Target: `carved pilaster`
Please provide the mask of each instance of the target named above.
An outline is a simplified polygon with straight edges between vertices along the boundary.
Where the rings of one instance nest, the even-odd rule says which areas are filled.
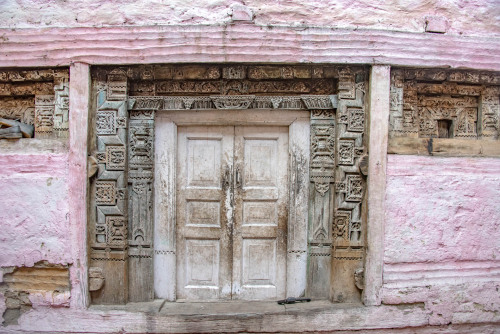
[[[129,169],[128,178],[129,200],[129,281],[130,285],[129,294],[130,302],[153,300],[153,203],[154,129],[154,110],[130,111],[129,132],[128,165]]]
[[[310,171],[309,220],[309,230],[308,234],[309,250],[308,295],[315,298],[325,298],[329,295],[331,268],[332,228],[331,221],[333,217],[333,187],[335,172],[336,131],[335,126],[335,114],[333,110],[320,110],[311,110],[311,127],[310,132],[311,136],[310,145]]]
[[[364,251],[364,230],[362,210],[366,187],[366,181],[360,170],[361,159],[366,153],[365,137],[366,121],[365,102],[366,72],[362,70],[351,71],[347,69],[343,69],[339,78],[339,90],[349,88],[348,93],[339,94],[337,114],[336,148],[335,157],[336,161],[334,199],[334,217],[332,217],[333,259],[332,264],[332,289],[333,299],[338,302],[359,300],[360,292],[356,287],[354,277],[355,270],[361,268]],[[399,97],[402,92],[395,90],[394,95],[394,104],[393,108],[402,113]]]
[[[97,91],[97,108],[95,118],[96,148],[96,157],[98,164],[98,173],[92,185],[92,198],[95,211],[91,211],[90,232],[90,266],[100,268],[105,282],[100,289],[92,292],[93,303],[112,304],[126,303],[128,299],[128,238],[127,177],[126,173],[127,167],[126,155],[127,147],[127,126],[126,122],[128,115],[126,96],[127,78],[123,72],[116,70],[107,75],[106,81],[96,83]],[[64,107],[64,82],[60,91],[61,107]],[[64,128],[64,108],[62,108],[62,120],[59,124]]]

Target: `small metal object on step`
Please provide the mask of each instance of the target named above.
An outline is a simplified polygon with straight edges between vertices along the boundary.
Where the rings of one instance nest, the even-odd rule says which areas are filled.
[[[311,298],[301,298],[289,297],[283,300],[279,300],[276,302],[280,305],[289,304],[294,304],[300,302],[310,302],[311,300]]]

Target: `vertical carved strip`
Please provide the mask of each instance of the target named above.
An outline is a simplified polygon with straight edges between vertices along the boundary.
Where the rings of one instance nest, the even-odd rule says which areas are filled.
[[[336,141],[335,132],[335,113],[331,110],[311,110],[310,141],[310,166],[309,227],[309,251],[308,295],[314,298],[328,298],[330,289],[332,234],[331,221],[333,217],[332,185],[334,181]]]
[[[69,114],[69,84],[67,76],[58,76],[55,81],[55,87],[54,85],[55,95],[54,122],[53,129],[55,136],[59,138],[68,138],[68,130],[69,126],[68,122]]]
[[[343,75],[339,77],[339,90],[343,87],[354,85],[354,95],[339,94],[338,111],[337,109],[336,153],[337,167],[335,171],[335,183],[333,228],[332,232],[333,240],[332,285],[333,300],[340,302],[359,301],[361,292],[355,287],[354,274],[356,270],[362,268],[362,260],[364,252],[364,244],[363,203],[365,195],[366,182],[360,171],[359,166],[361,159],[366,153],[365,135],[366,121],[365,108],[366,74],[364,69],[357,70],[342,70]],[[394,108],[401,108],[397,97]],[[400,94],[397,90],[394,94]]]
[[[100,77],[95,84],[97,91],[97,109],[95,117],[95,127],[97,152],[95,153],[98,163],[98,174],[91,187],[93,204],[95,209],[90,216],[90,267],[101,268],[105,283],[99,290],[91,292],[94,303],[109,304],[122,304],[128,302],[128,225],[127,192],[127,165],[125,152],[127,151],[127,135],[126,122],[128,115],[126,96],[127,86],[127,78],[124,72],[116,70],[107,75],[100,73]]]
[[[133,302],[153,300],[153,192],[154,140],[154,111],[131,111],[129,124],[128,173],[129,205],[129,299]]]
[[[481,95],[480,100],[480,110],[478,122],[479,134],[482,138],[486,138],[497,139],[500,137],[500,103],[499,101],[500,89],[491,87],[484,90]]]
[[[49,138],[52,136],[54,124],[54,95],[35,95],[35,118],[34,122],[35,132],[35,137],[40,139],[45,138]]]

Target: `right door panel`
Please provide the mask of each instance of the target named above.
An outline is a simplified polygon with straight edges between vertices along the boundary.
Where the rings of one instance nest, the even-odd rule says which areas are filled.
[[[288,127],[240,127],[236,126],[235,130],[234,169],[234,195],[235,209],[233,239],[233,299],[258,300],[280,298],[285,298],[286,274],[286,234],[288,215],[288,193],[287,189],[288,165]]]

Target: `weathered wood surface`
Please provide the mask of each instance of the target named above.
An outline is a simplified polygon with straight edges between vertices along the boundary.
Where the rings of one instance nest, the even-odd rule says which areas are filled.
[[[388,142],[388,154],[395,154],[418,155],[449,156],[494,157],[500,157],[500,143],[495,140],[482,140],[438,138],[413,138],[397,137],[395,138],[390,138]]]
[[[363,298],[366,305],[380,305],[381,301],[380,290],[382,286],[385,224],[386,169],[387,165],[387,144],[389,129],[389,117],[390,103],[389,99],[390,89],[390,66],[374,66],[371,71],[369,92],[370,91],[369,101],[370,109],[369,143],[368,184],[368,200],[367,243],[369,250],[366,255],[365,272],[365,287]]]
[[[232,25],[207,26],[179,25],[132,27],[19,29],[0,29],[1,40],[0,63],[5,67],[34,66],[64,66],[73,61],[81,61],[93,64],[117,64],[177,62],[296,62],[307,63],[312,62],[358,64],[390,64],[404,66],[444,66],[473,68],[489,70],[500,70],[500,39],[491,37],[471,37],[443,34],[396,32],[377,30],[356,30],[321,28],[299,28],[280,26],[267,27],[250,24],[236,24]]]
[[[70,189],[68,202],[70,206],[71,243],[74,251],[73,258],[75,262],[70,270],[71,290],[71,306],[75,308],[85,308],[90,304],[87,273],[88,268],[87,247],[87,205],[88,201],[87,194],[88,185],[87,172],[87,148],[90,87],[90,68],[88,64],[80,63],[73,63],[70,68],[72,77],[70,88],[72,93],[69,105],[70,112],[69,117],[69,161],[68,174],[70,175],[68,189]]]

